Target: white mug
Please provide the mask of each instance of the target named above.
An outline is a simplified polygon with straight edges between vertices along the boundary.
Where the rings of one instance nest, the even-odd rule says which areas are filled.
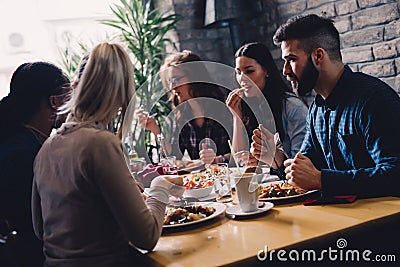
[[[259,193],[257,180],[253,173],[246,173],[241,176],[235,176],[234,178],[239,205],[243,212],[250,212],[258,210],[258,201]]]

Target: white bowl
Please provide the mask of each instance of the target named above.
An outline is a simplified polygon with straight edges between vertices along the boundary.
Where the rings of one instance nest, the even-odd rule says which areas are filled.
[[[188,189],[185,190],[184,195],[186,197],[190,197],[197,198],[197,199],[205,197],[211,194],[213,187],[212,185],[204,188]]]

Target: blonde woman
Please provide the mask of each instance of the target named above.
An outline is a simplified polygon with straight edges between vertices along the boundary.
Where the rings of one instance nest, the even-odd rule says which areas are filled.
[[[69,111],[68,119],[57,132],[44,143],[35,161],[32,203],[34,228],[37,236],[44,241],[45,264],[51,266],[125,266],[133,263],[128,242],[141,249],[150,250],[154,248],[161,234],[165,208],[173,183],[182,184],[181,177],[161,176],[152,181],[148,199],[144,201],[142,195],[133,179],[125,162],[120,138],[106,130],[106,126],[116,115],[119,109],[124,113],[134,92],[133,67],[128,55],[119,44],[101,43],[95,47],[91,53],[81,79],[71,99],[64,107],[64,111]]]

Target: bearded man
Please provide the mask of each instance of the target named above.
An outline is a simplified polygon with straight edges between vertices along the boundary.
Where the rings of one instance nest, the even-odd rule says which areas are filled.
[[[305,94],[313,89],[317,94],[314,101],[310,107],[307,119],[305,138],[299,153],[292,159],[287,159],[282,166],[286,174],[286,179],[292,184],[308,190],[316,189],[327,195],[338,195],[351,194],[361,197],[399,195],[400,179],[400,98],[392,88],[377,78],[358,72],[354,72],[342,62],[339,34],[332,20],[311,14],[290,19],[278,28],[273,38],[275,44],[280,46],[284,62],[283,73],[291,83],[293,88],[300,95]],[[272,136],[261,126],[253,135],[252,152],[257,159],[265,161],[268,156],[267,145]]]

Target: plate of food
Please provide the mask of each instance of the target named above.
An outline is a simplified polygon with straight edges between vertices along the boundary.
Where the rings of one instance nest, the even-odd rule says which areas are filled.
[[[278,182],[273,182],[260,185],[259,196],[259,200],[264,201],[270,201],[297,198],[316,192],[318,190],[305,190],[301,188],[291,185],[283,181],[276,181]]]
[[[227,207],[224,204],[216,202],[194,202],[184,207],[172,206],[167,206],[164,217],[164,223],[163,228],[173,228],[196,224],[212,219],[224,213]]]

